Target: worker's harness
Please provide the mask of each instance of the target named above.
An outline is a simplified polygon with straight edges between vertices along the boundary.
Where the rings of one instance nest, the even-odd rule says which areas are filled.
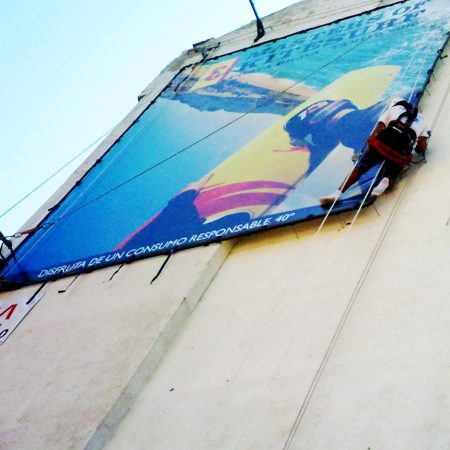
[[[417,137],[415,132],[411,127],[411,125],[417,117],[418,110],[406,101],[400,101],[393,106],[399,105],[405,107],[406,111],[401,114],[397,119],[392,121],[374,137],[369,141],[369,145],[381,154],[385,158],[399,165],[408,165],[411,161],[411,155]],[[406,118],[405,122],[401,121]]]

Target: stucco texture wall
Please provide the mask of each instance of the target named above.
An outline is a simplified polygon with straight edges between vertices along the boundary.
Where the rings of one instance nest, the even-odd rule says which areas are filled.
[[[353,227],[348,226],[354,212],[330,217],[318,236],[319,220],[178,253],[171,258],[156,283],[149,283],[164,261],[164,256],[146,260],[48,283],[43,287],[44,297],[1,348],[0,449],[16,450],[107,449],[310,449],[442,449],[450,447],[449,323],[450,211],[448,207],[450,156],[448,151],[450,106],[449,98],[450,68],[447,58],[442,60],[420,106],[434,128],[427,163],[410,169],[393,190],[362,211]],[[322,0],[307,0],[268,18],[268,39],[386,3],[369,1],[334,3]],[[144,92],[139,104],[116,130],[127,127],[171,76],[168,70]],[[220,53],[249,45],[254,37],[247,27],[224,37]],[[108,146],[109,140],[92,154],[50,203],[59,198]],[[34,286],[0,294],[0,301],[20,296],[31,296],[39,287]],[[49,205],[45,205],[28,224],[36,223]],[[202,56],[188,54],[182,61]]]

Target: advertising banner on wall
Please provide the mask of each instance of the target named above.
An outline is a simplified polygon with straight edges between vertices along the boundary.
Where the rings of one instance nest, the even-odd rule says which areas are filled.
[[[319,198],[337,188],[351,169],[379,117],[395,96],[415,101],[446,38],[449,19],[449,4],[442,0],[415,0],[383,8],[217,58],[183,69],[163,92],[47,217],[42,228],[24,242],[0,272],[1,278],[12,283],[30,283],[199,245],[325,215],[328,210],[320,205]],[[337,212],[358,207],[376,173],[375,167],[348,191],[333,208]]]

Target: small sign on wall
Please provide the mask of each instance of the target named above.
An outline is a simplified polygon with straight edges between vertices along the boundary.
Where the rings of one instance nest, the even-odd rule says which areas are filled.
[[[0,344],[3,344],[19,324],[37,303],[44,297],[45,293],[39,290],[34,294],[31,297],[22,295],[11,295],[4,299],[0,299]]]

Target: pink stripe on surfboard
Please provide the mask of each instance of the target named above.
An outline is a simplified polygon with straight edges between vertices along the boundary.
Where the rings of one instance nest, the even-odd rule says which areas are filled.
[[[287,190],[292,189],[291,185],[285,183],[273,181],[249,181],[224,185],[212,186],[201,191],[194,203],[201,217],[207,217],[214,214],[241,207],[260,205],[270,205],[278,202],[285,198],[283,194],[249,192],[245,193],[234,194],[234,193],[245,190],[266,188]],[[158,213],[144,223],[115,247],[114,251],[121,250],[131,240],[155,220],[161,214]]]
[[[234,193],[247,190],[251,190],[267,188],[272,189],[281,189],[285,190],[292,189],[292,186],[286,183],[274,181],[269,181],[259,180],[257,181],[249,181],[234,183],[223,185],[218,185],[207,188],[201,190],[199,194],[199,198],[203,201],[210,201],[218,198],[224,196]]]
[[[206,202],[198,201],[199,197],[196,198],[195,204],[200,216],[205,218],[223,212],[230,211],[234,209],[252,206],[262,205],[266,206],[280,203],[280,202],[285,199],[285,194],[265,193],[251,193],[245,193],[229,195],[229,196],[216,199],[211,202]]]

